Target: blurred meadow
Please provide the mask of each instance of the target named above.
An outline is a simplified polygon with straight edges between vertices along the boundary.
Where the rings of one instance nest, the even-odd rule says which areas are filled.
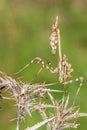
[[[0,65],[0,71],[2,71],[8,74],[13,74],[37,56],[39,56],[44,60],[45,60],[49,59],[54,67],[56,66],[57,62],[57,56],[52,56],[51,53],[51,49],[49,43],[49,38],[51,31],[51,27],[57,15],[59,16],[59,22],[61,37],[61,41],[63,54],[67,55],[69,61],[74,69],[73,76],[73,80],[77,77],[82,76],[84,77],[84,83],[78,96],[77,102],[77,106],[79,103],[81,107],[81,112],[87,112],[87,56],[87,0],[0,0],[0,60],[1,58]],[[4,100],[4,101],[0,99],[0,107],[3,107],[0,111],[0,129],[3,130],[15,130],[16,126],[16,121],[12,121],[12,123],[10,120],[16,117],[16,110],[13,102],[8,101]],[[31,81],[32,79],[38,71],[41,66],[35,63],[19,74],[14,76],[16,78],[22,78],[20,79],[26,82]],[[45,70],[43,70],[38,76],[35,80],[34,82],[42,82],[46,81],[48,83],[56,82],[58,80],[56,75],[52,75],[49,71]],[[77,122],[81,124],[78,128],[78,130],[83,130],[87,129],[87,117],[83,117],[83,118],[77,120]],[[72,85],[68,85],[68,89],[71,96],[71,101],[73,100],[74,96],[75,93],[78,86],[78,83],[76,83]],[[28,124],[33,124],[33,122],[38,121],[40,117],[38,116],[37,115],[37,119],[33,119],[22,123],[22,127],[21,130],[22,130],[28,126]],[[41,130],[45,130],[44,126],[43,128],[38,129]],[[58,98],[58,95],[53,95],[57,98]]]

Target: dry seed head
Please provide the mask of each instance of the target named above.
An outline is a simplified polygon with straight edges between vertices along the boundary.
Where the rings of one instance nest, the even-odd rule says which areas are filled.
[[[59,68],[61,63],[61,68],[59,77],[59,81],[62,83],[66,82],[67,78],[70,78],[71,76],[71,74],[73,71],[71,64],[70,64],[66,61],[69,59],[65,56],[67,55],[64,55],[62,60],[59,65]]]

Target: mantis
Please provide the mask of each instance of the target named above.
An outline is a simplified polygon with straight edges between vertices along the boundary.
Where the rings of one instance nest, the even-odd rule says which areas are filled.
[[[55,55],[58,48],[58,60],[57,67],[55,68],[52,67],[51,62],[47,60],[46,62],[39,57],[36,57],[27,64],[21,69],[17,72],[14,74],[17,74],[21,72],[33,63],[35,62],[41,64],[42,67],[41,68],[38,72],[38,74],[40,73],[43,68],[45,68],[49,70],[50,72],[50,73],[54,74],[58,74],[59,79],[58,79],[60,83],[64,85],[65,86],[67,84],[74,82],[80,81],[80,86],[82,86],[83,81],[83,77],[80,77],[73,80],[68,80],[68,81],[66,80],[72,76],[73,69],[71,65],[71,64],[68,63],[68,59],[66,55],[64,55],[66,54],[62,55],[61,44],[60,35],[60,31],[58,21],[58,17],[57,15],[55,22],[52,26],[52,31],[49,39],[51,48],[52,55]]]

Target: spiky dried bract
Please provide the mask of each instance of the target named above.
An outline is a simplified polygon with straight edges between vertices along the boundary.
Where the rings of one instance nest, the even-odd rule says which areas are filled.
[[[76,106],[72,104],[71,107],[67,107],[69,106],[69,94],[66,99],[64,96],[60,101],[55,100],[53,96],[52,97],[51,93],[48,92],[49,98],[51,100],[52,104],[52,106],[55,112],[53,114],[52,112],[52,117],[48,117],[46,113],[46,109],[41,109],[39,106],[38,110],[40,114],[42,117],[43,121],[40,122],[31,127],[29,127],[25,130],[35,130],[44,125],[45,124],[47,128],[47,130],[62,130],[68,128],[72,128],[76,129],[79,125],[80,124],[75,123],[73,120],[77,118],[87,116],[87,113],[81,113],[79,112],[80,108],[79,106]],[[72,120],[74,122],[69,122]]]
[[[23,118],[27,115],[31,116],[32,118],[32,112],[37,110],[40,114],[40,111],[42,111],[42,109],[53,108],[54,106],[50,104],[45,104],[42,102],[40,102],[40,99],[44,98],[45,99],[46,99],[47,93],[50,92],[64,92],[60,90],[49,89],[45,87],[48,86],[54,85],[54,83],[50,84],[44,84],[46,83],[40,84],[34,84],[26,83],[26,84],[22,82],[17,81],[11,77],[7,75],[2,73],[2,75],[0,79],[1,80],[0,85],[0,89],[4,88],[5,89],[10,91],[11,93],[11,98],[2,96],[2,99],[10,99],[16,101],[17,111],[18,115],[17,120],[17,126],[16,130],[19,130],[20,128],[20,121],[24,119]],[[39,101],[38,100],[39,98]]]
[[[69,99],[69,95],[65,101],[65,99],[61,100],[63,102],[59,103],[54,98],[54,103],[52,103],[56,106],[54,107],[55,111],[55,118],[53,122],[53,130],[62,130],[68,128],[77,128],[78,126],[78,124],[74,123],[70,123],[70,121],[76,118],[83,117],[83,116],[87,116],[87,113],[80,113],[79,111],[79,107],[77,106],[73,106],[72,104],[72,106],[68,108]]]
[[[24,130],[35,130],[47,123],[53,120],[55,117],[51,117],[53,118],[50,118],[38,123],[31,127],[29,127],[26,129]]]

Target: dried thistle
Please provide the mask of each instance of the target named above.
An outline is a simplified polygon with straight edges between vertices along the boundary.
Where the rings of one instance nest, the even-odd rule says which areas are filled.
[[[87,113],[80,113],[79,110],[80,110],[79,106],[75,106],[74,104],[70,107],[68,109],[69,99],[69,94],[66,99],[65,101],[64,96],[60,103],[57,103],[59,102],[54,99],[53,101],[52,101],[55,107],[54,106],[55,112],[55,118],[52,120],[55,120],[51,123],[53,123],[53,130],[62,130],[68,128],[76,128],[80,125],[75,123],[76,122],[70,123],[70,121],[76,118],[87,116]]]
[[[2,73],[2,77],[0,78],[1,80],[0,85],[0,89],[4,88],[5,89],[10,91],[11,93],[10,97],[12,98],[2,96],[2,99],[7,99],[14,100],[16,103],[17,111],[18,115],[17,120],[17,126],[16,130],[19,130],[20,128],[20,123],[26,115],[30,115],[28,116],[32,117],[32,112],[38,110],[40,113],[40,109],[53,107],[53,106],[49,104],[40,103],[39,104],[38,99],[40,100],[42,98],[46,99],[46,93],[51,92],[64,92],[60,90],[54,90],[46,88],[46,86],[54,85],[52,84],[44,84],[46,83],[40,84],[34,84],[26,83],[26,84],[22,82],[17,81],[11,77],[7,75]]]

